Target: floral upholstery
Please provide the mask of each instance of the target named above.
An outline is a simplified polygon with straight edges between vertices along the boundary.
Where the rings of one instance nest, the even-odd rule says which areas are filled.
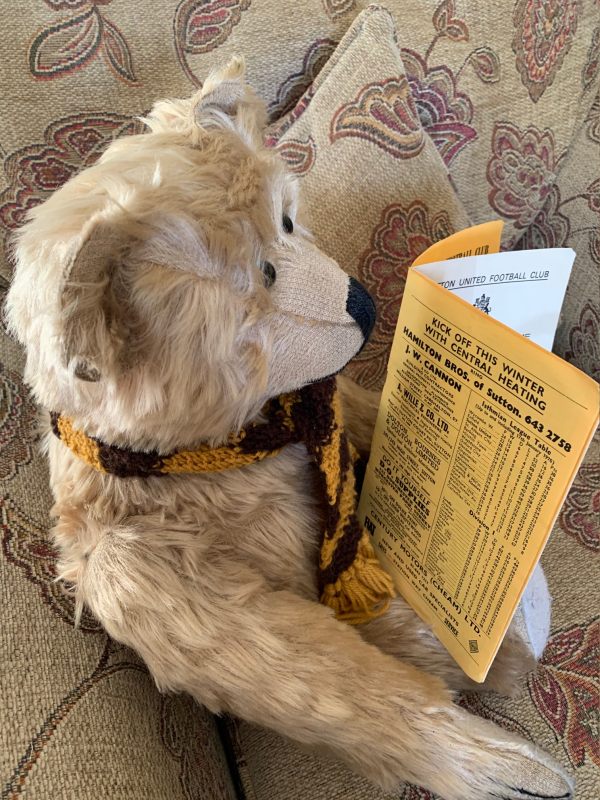
[[[387,0],[388,12],[355,0],[159,0],[146,4],[122,0],[24,0],[2,17],[0,74],[4,97],[0,136],[4,170],[0,178],[0,289],[4,292],[10,279],[10,239],[28,211],[99,154],[112,138],[142,130],[138,119],[158,96],[188,96],[214,64],[239,51],[247,55],[249,79],[266,99],[272,124],[267,138],[298,176],[306,202],[306,215],[319,244],[369,287],[379,308],[374,338],[349,371],[366,385],[380,386],[409,263],[430,244],[465,225],[500,216],[506,222],[504,248],[572,246],[577,254],[554,350],[600,381],[600,5],[597,0],[514,0],[472,4],[464,0]],[[108,640],[90,614],[74,630],[72,598],[54,579],[54,549],[48,537],[50,498],[46,466],[36,447],[35,410],[21,379],[23,353],[5,332],[0,332],[0,605],[0,782],[3,798],[185,798],[309,799],[382,800],[385,796],[338,765],[327,764],[266,731],[231,719],[226,727],[186,697],[160,697],[142,664],[130,651]],[[598,742],[598,653],[600,634],[597,601],[600,500],[600,440],[597,436],[566,500],[542,560],[554,595],[553,632],[538,673],[530,678],[521,697],[465,696],[459,702],[550,749],[577,777],[577,800],[597,798]],[[394,797],[428,800],[428,792],[407,786]]]

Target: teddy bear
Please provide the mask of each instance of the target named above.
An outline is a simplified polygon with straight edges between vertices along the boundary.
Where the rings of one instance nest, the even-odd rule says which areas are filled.
[[[366,290],[318,247],[302,224],[297,185],[276,153],[264,146],[265,106],[245,82],[243,59],[212,73],[192,98],[157,102],[145,121],[148,132],[114,141],[100,158],[31,212],[15,243],[15,276],[7,299],[8,325],[26,349],[25,378],[45,413],[43,434],[55,503],[53,536],[60,553],[58,573],[73,594],[78,615],[86,605],[113,638],[139,652],[161,691],[187,692],[213,712],[235,714],[340,760],[385,789],[412,781],[449,800],[571,797],[572,783],[561,767],[537,747],[454,704],[454,691],[472,685],[393,587],[356,518],[353,467],[358,452],[368,452],[379,397],[338,375],[370,335],[376,309]],[[513,686],[531,664],[531,646],[513,624],[486,684],[501,691]]]

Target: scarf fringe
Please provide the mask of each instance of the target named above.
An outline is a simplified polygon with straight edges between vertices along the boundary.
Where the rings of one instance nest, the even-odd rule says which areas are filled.
[[[382,615],[388,610],[391,599],[396,595],[391,577],[385,572],[375,554],[367,532],[363,531],[354,562],[342,573],[335,582],[325,585],[319,601],[333,609],[337,618],[350,624],[363,624]]]

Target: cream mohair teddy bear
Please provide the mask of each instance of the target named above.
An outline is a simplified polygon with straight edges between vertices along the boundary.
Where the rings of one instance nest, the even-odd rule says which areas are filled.
[[[86,603],[112,637],[139,651],[161,690],[188,692],[215,713],[232,713],[342,759],[353,769],[388,789],[410,780],[450,800],[571,797],[571,781],[551,758],[527,741],[453,705],[453,690],[469,684],[458,668],[403,600],[394,597],[359,529],[350,535],[338,525],[353,489],[351,483],[327,484],[329,473],[348,474],[353,449],[344,440],[339,416],[343,405],[348,434],[358,450],[367,451],[379,400],[372,394],[339,378],[339,394],[330,379],[359,351],[373,321],[369,296],[314,244],[297,217],[297,189],[276,154],[262,146],[265,108],[243,81],[243,62],[236,58],[189,100],[158,102],[146,121],[150,132],[113,142],[97,164],[83,171],[32,212],[16,243],[16,272],[7,303],[10,327],[27,349],[26,378],[38,402],[50,412],[44,439],[49,458],[61,576],[72,588],[78,610]],[[529,648],[513,628],[502,646],[488,683],[501,690],[511,686],[529,665]],[[337,502],[324,510],[313,490],[320,480]],[[318,386],[328,387],[324,428],[319,425]],[[340,620],[354,608],[371,621],[356,626]],[[275,447],[259,438],[275,426],[280,434]],[[307,443],[306,430],[323,432]],[[326,571],[339,555],[335,575]]]

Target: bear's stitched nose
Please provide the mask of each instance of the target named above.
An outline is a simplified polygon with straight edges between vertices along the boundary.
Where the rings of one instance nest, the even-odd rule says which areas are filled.
[[[347,299],[346,310],[359,326],[366,342],[370,336],[376,320],[376,310],[374,302],[369,294],[363,286],[355,278],[349,277],[349,289]]]

